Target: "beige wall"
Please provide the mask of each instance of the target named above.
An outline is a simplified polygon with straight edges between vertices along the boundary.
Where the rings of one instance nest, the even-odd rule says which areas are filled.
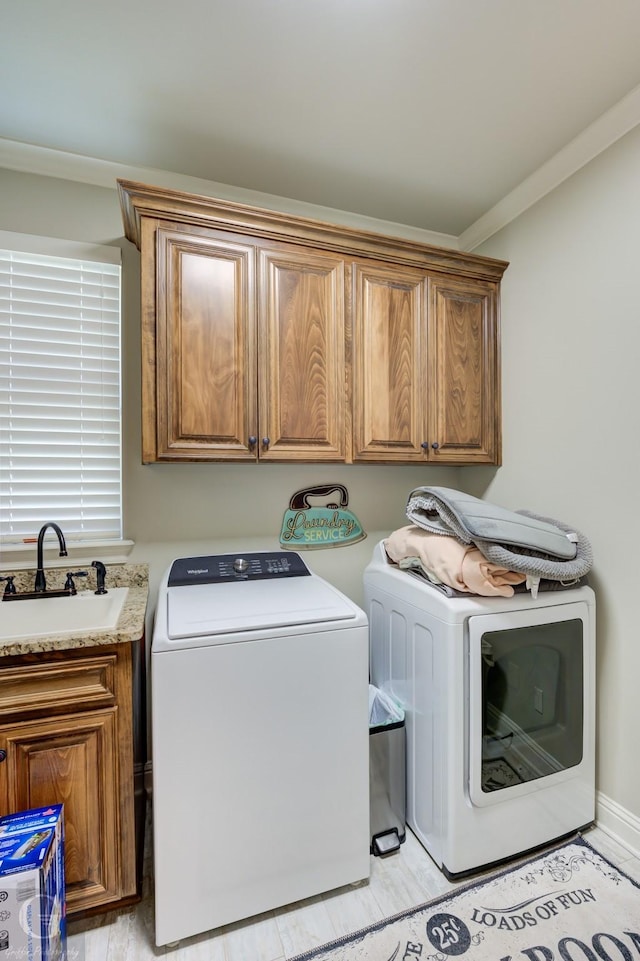
[[[362,572],[376,538],[404,523],[406,495],[417,484],[440,484],[462,488],[511,508],[525,507],[573,523],[591,538],[596,555],[593,583],[598,597],[598,788],[634,818],[640,818],[640,768],[637,743],[640,730],[640,635],[634,550],[639,524],[634,508],[639,472],[640,407],[639,403],[640,309],[635,295],[640,217],[640,132],[635,130],[485,244],[479,252],[511,261],[503,282],[502,313],[504,431],[504,466],[499,470],[484,468],[443,469],[377,466],[320,468],[310,465],[140,465],[140,415],[138,254],[124,239],[114,191],[0,170],[0,229],[121,245],[124,269],[124,457],[125,533],[137,543],[131,559],[150,561],[152,596],[163,569],[175,556],[231,549],[233,545],[275,546],[290,493],[307,484],[337,481],[348,486],[352,506],[370,537],[354,547],[306,553],[310,565],[360,602]]]
[[[635,550],[640,531],[637,506],[640,470],[640,302],[637,291],[640,266],[640,129],[634,130],[476,251],[511,261],[502,287],[503,392],[504,406],[504,466],[494,475],[477,468],[463,473],[469,491],[511,508],[525,507],[575,525],[591,539],[595,555],[593,583],[597,593],[598,788],[636,818],[640,817],[640,585]]]

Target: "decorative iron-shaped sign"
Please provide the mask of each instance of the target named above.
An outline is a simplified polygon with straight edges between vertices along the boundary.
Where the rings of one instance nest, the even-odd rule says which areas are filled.
[[[289,508],[284,514],[280,539],[283,548],[294,550],[317,549],[344,546],[355,543],[365,538],[366,534],[356,516],[348,509],[348,491],[342,484],[323,484],[299,490],[291,497]]]

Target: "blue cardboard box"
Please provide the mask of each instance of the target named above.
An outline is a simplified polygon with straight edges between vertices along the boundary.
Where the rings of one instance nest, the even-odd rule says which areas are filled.
[[[59,804],[0,817],[0,959],[7,961],[66,961],[67,955],[65,908],[64,847],[63,806]]]

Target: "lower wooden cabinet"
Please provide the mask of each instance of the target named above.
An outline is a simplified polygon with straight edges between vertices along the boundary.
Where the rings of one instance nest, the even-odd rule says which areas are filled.
[[[65,867],[68,915],[106,907],[137,897],[142,826],[134,789],[134,692],[132,680],[132,644],[123,644],[106,648],[91,648],[6,659],[0,668],[0,809],[3,814],[56,803],[64,803],[65,843]]]

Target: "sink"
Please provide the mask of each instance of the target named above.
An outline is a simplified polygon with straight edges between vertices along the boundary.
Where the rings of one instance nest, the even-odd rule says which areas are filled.
[[[107,594],[97,595],[91,591],[82,591],[75,595],[66,597],[7,601],[0,602],[0,644],[15,640],[31,639],[58,634],[71,634],[113,629],[116,625],[128,592],[128,588],[109,588]]]

